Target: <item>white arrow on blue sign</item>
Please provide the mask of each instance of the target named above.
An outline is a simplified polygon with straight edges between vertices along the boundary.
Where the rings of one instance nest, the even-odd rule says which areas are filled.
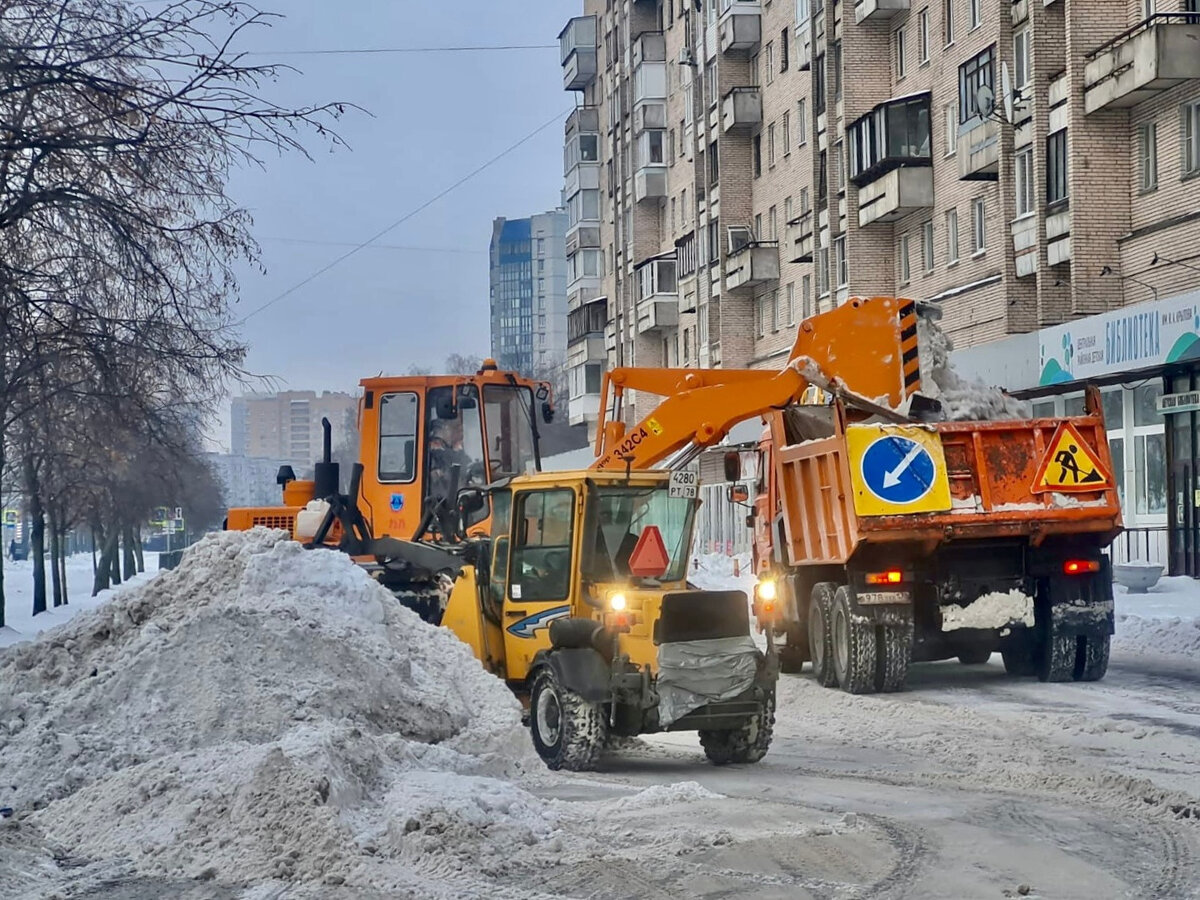
[[[932,488],[936,475],[936,466],[928,450],[921,444],[908,438],[896,435],[890,435],[879,438],[868,447],[862,458],[862,475],[867,488],[877,497],[885,502],[899,505],[912,503],[924,497]]]

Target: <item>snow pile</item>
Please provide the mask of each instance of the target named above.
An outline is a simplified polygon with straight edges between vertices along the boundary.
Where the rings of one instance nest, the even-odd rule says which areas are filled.
[[[212,534],[188,552],[179,568],[0,655],[0,802],[79,856],[128,859],[143,874],[209,878],[242,884],[276,878],[292,882],[367,884],[384,890],[405,885],[413,859],[430,853],[479,865],[552,832],[557,818],[551,806],[504,779],[541,768],[520,721],[520,706],[505,685],[484,671],[467,647],[446,630],[428,627],[341,553],[306,551],[279,531]],[[380,862],[405,862],[383,876]]]
[[[1021,624],[1032,627],[1035,622],[1033,598],[1016,589],[1005,593],[992,593],[981,596],[967,606],[950,605],[942,607],[943,631],[952,631],[962,629],[1000,629],[1015,624]]]
[[[942,402],[943,419],[951,421],[993,420],[1027,418],[1031,416],[1031,406],[997,388],[988,386],[979,379],[969,383],[951,369],[950,353],[953,349],[952,342],[935,321],[936,312],[925,305],[919,304],[917,326],[921,365],[922,394]]]
[[[1130,653],[1174,655],[1188,656],[1200,661],[1200,619],[1175,617],[1165,618],[1146,618],[1133,614],[1117,616],[1114,648]]]

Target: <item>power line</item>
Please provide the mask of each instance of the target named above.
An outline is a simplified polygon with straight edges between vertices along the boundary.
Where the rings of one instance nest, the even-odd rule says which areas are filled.
[[[425,247],[410,245],[385,244],[373,243],[369,248],[377,249],[437,253],[487,255],[488,251],[480,249],[447,247]],[[258,237],[260,241],[321,246],[331,246],[352,247],[359,246],[354,242],[281,237]]]
[[[381,238],[476,176],[526,143],[551,126],[561,122],[572,110],[568,109],[561,112],[507,148],[452,184],[361,243],[353,245],[352,249],[343,254],[275,297],[254,309],[241,319],[237,324],[243,324],[252,317],[281,301]]]
[[[548,50],[560,48],[558,44],[541,44],[539,45],[487,45],[465,46],[442,46],[374,48],[318,49],[308,49],[284,51],[250,51],[245,55],[264,56],[301,56],[336,55],[410,54],[462,53],[475,52]]]

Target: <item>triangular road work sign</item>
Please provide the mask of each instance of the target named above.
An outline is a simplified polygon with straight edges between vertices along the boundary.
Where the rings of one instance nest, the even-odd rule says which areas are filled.
[[[1054,492],[1084,492],[1105,490],[1112,487],[1113,481],[1111,474],[1100,462],[1094,450],[1089,446],[1073,423],[1062,421],[1047,448],[1035,477],[1032,489],[1033,493]]]
[[[658,526],[650,525],[643,529],[636,545],[630,556],[628,563],[631,574],[635,576],[656,578],[665,574],[671,562]]]

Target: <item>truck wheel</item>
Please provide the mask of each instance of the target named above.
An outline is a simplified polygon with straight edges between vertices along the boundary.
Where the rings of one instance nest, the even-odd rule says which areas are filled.
[[[833,612],[833,667],[839,684],[843,690],[853,694],[862,694],[874,691],[877,660],[875,626],[869,622],[855,622],[848,587],[840,586],[836,593]]]
[[[1088,637],[1084,639],[1085,644],[1082,662],[1082,666],[1077,667],[1076,679],[1082,681],[1099,681],[1105,676],[1109,661],[1111,642],[1111,636],[1105,635],[1100,637]]]
[[[974,647],[965,650],[958,655],[959,662],[964,665],[981,665],[988,662],[992,654],[991,649]]]
[[[775,689],[770,688],[763,709],[739,728],[728,730],[699,730],[700,742],[707,758],[715,765],[723,765],[739,763],[756,763],[766,755],[772,740],[775,708]]]
[[[1072,680],[1074,676],[1078,644],[1077,635],[1061,633],[1052,623],[1046,629],[1047,634],[1040,650],[1037,661],[1037,675],[1041,682],[1062,682]]]
[[[829,583],[818,583],[813,589],[809,606],[808,627],[808,636],[813,673],[818,683],[825,687],[832,687],[838,682],[833,666],[832,625],[832,614],[836,587]]]
[[[876,646],[877,668],[875,678],[875,689],[882,692],[895,692],[904,690],[911,654],[913,631],[912,626],[876,626]]]
[[[551,770],[585,771],[593,769],[598,762],[607,740],[606,720],[598,703],[589,703],[577,694],[565,688],[551,668],[545,667],[536,676],[530,698],[529,724],[535,749]]]

